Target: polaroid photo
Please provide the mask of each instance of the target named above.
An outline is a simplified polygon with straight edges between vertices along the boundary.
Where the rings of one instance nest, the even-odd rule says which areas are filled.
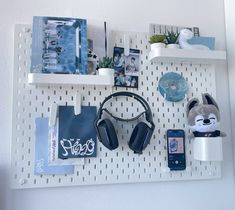
[[[125,61],[124,48],[116,47],[114,47],[113,60],[115,73],[117,74],[122,73],[120,74],[124,74],[125,68]]]
[[[130,50],[130,54],[127,56],[125,56],[125,75],[133,76],[137,76],[139,75],[140,61],[140,52],[139,50],[131,49]]]
[[[113,58],[115,75],[114,76],[114,85],[118,87],[123,87],[138,88],[138,79],[140,64],[140,51],[136,49],[130,49],[130,53],[129,56],[125,56],[124,53],[124,48],[116,47],[114,47]]]

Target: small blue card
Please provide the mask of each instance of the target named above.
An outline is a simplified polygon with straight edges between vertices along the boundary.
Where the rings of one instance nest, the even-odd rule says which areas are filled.
[[[70,165],[52,166],[48,165],[48,146],[49,128],[48,124],[50,119],[46,118],[36,118],[35,123],[36,123],[35,142],[35,164],[34,171],[35,175],[48,175],[55,174],[59,175],[68,174],[73,174],[74,172],[74,166]]]
[[[94,124],[96,117],[96,106],[81,106],[81,113],[78,115],[74,115],[74,106],[59,106],[59,136],[58,157],[61,159],[73,158],[84,157],[96,157],[96,132]]]

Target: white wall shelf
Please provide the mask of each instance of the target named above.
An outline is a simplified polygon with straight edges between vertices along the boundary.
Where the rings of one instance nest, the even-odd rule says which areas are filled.
[[[205,50],[201,50],[181,49],[173,49],[163,48],[159,48],[150,52],[149,55],[148,59],[151,61],[164,61],[177,62],[175,61],[182,62],[192,62],[209,63],[213,63],[219,61],[225,61],[226,59],[226,55],[225,51],[220,51],[211,50],[209,51]]]
[[[43,85],[52,84],[65,85],[63,84],[72,85],[96,85],[113,86],[114,84],[114,77],[112,76],[89,75],[85,75],[67,74],[51,74],[33,73],[29,73],[28,76],[28,83],[34,85]]]

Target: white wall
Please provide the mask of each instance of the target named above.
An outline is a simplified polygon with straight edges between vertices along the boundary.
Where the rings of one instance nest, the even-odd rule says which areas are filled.
[[[235,8],[235,2],[231,0],[225,0],[225,14],[226,34],[226,40],[228,56],[228,65],[229,79],[230,95],[231,115],[232,121],[232,125],[234,125],[235,123],[235,98],[233,94],[234,94],[235,88],[235,82],[234,84],[235,76],[235,29],[235,16],[233,8]],[[233,134],[233,138],[235,135],[235,130],[233,129],[232,128]],[[234,150],[235,148],[235,142],[234,144]],[[235,159],[235,154],[234,156],[234,161]]]
[[[217,49],[225,49],[224,14],[223,0],[180,0],[176,1],[168,0],[151,0],[141,1],[131,0],[127,1],[123,0],[116,1],[106,0],[87,1],[81,0],[69,0],[65,1],[59,0],[43,0],[39,1],[27,0],[10,0],[1,2],[0,13],[1,18],[0,31],[0,69],[1,73],[0,82],[0,117],[1,132],[2,136],[0,146],[0,210],[50,210],[55,209],[59,210],[70,209],[93,210],[132,210],[155,209],[168,210],[173,208],[176,210],[220,210],[222,209],[231,210],[235,207],[234,174],[231,141],[230,117],[227,81],[227,72],[224,66],[220,66],[218,70],[218,93],[217,97],[222,113],[222,130],[228,133],[228,137],[224,143],[225,159],[222,166],[222,179],[205,181],[194,181],[138,184],[90,186],[67,188],[41,189],[19,190],[10,191],[8,184],[9,179],[8,172],[10,161],[11,119],[12,89],[13,59],[13,32],[15,23],[31,23],[33,15],[80,17],[94,19],[106,20],[113,29],[121,30],[142,31],[148,31],[148,23],[157,23],[200,26],[201,34],[215,36],[217,39]]]

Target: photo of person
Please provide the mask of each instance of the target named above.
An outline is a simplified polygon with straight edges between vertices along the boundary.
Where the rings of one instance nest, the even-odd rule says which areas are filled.
[[[124,73],[124,71],[121,71],[117,74],[116,72],[115,77],[115,86],[126,86],[126,81]]]
[[[117,72],[124,71],[125,69],[125,63],[124,48],[114,47],[113,60],[114,64],[114,68],[115,72]]]
[[[139,55],[135,54],[129,54],[129,56],[126,56],[125,67],[125,75],[138,76],[139,74]]]
[[[114,85],[119,87],[123,87],[138,88],[138,84],[139,66],[140,59],[139,57],[140,51],[136,49],[130,49],[130,54],[127,56],[124,55],[124,48],[116,47],[114,47],[113,59],[114,65],[115,76],[114,79]]]

